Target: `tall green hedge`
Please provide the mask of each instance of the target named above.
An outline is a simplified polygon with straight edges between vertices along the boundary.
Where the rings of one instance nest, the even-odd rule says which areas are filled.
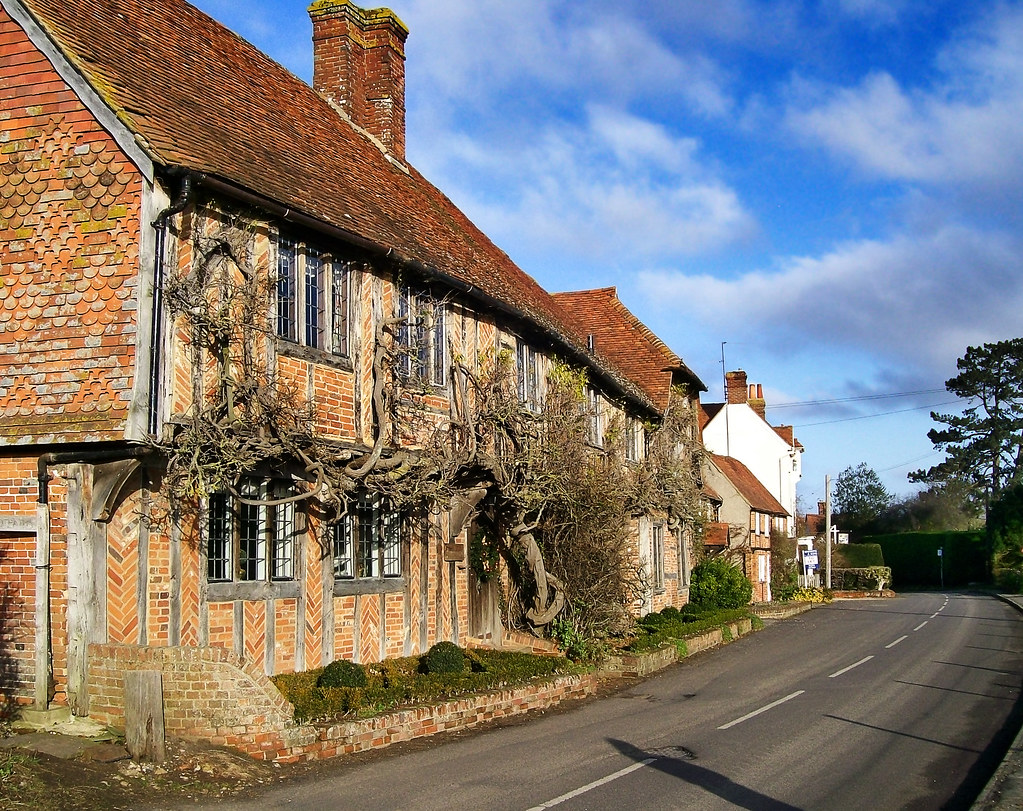
[[[944,573],[944,586],[949,587],[963,586],[973,582],[983,582],[986,578],[985,554],[986,550],[984,530],[959,532],[910,533],[870,536],[864,539],[866,543],[879,545],[882,551],[885,564],[891,567],[894,581],[901,586],[938,587],[941,583],[942,566]],[[936,551],[943,548],[943,557],[939,558]]]
[[[849,544],[839,544],[832,547],[832,567],[837,568],[852,569],[873,567],[886,565],[885,559],[881,546],[876,543],[851,543]],[[823,562],[823,555],[819,559]]]

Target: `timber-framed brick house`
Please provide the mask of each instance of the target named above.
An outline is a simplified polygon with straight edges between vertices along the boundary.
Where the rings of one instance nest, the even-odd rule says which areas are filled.
[[[0,568],[4,698],[26,708],[62,707],[117,725],[123,722],[123,672],[137,667],[181,673],[185,661],[202,684],[213,672],[225,712],[262,676],[311,668],[342,657],[365,661],[424,652],[430,644],[500,633],[493,596],[474,586],[465,560],[471,499],[420,519],[400,515],[373,491],[344,499],[345,515],[326,532],[321,508],[295,496],[296,482],[315,478],[303,455],[271,458],[233,478],[230,491],[199,491],[196,512],[170,514],[166,446],[215,392],[242,391],[230,371],[254,363],[301,404],[310,435],[348,451],[353,466],[380,460],[379,351],[382,331],[415,347],[396,363],[428,424],[452,409],[451,365],[505,354],[516,359],[521,396],[533,398],[553,357],[585,369],[601,407],[656,422],[663,408],[609,358],[589,350],[570,314],[506,256],[404,158],[404,24],[387,9],[363,10],[344,0],[318,0],[312,6],[315,64],[312,88],[183,0],[0,0],[0,109],[5,135],[0,152]],[[253,311],[251,353],[216,357],[217,338],[232,331],[216,318],[226,305]],[[169,710],[167,730],[181,734],[217,727],[216,720]],[[420,440],[399,425],[395,432],[413,446]]]

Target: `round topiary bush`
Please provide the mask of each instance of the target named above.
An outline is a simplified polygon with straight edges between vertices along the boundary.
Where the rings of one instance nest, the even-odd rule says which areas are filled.
[[[690,600],[702,606],[712,606],[720,608],[739,608],[749,605],[752,599],[752,585],[740,569],[723,559],[713,558],[700,562],[692,571],[690,590]]]
[[[682,614],[679,609],[673,606],[667,606],[661,610],[660,615],[666,620],[670,622],[677,622],[681,621]]]
[[[465,655],[463,650],[452,642],[443,641],[437,643],[430,648],[423,658],[425,673],[456,673],[463,672],[465,668]]]
[[[365,670],[360,664],[347,660],[337,660],[327,665],[323,670],[317,680],[317,687],[325,688],[346,687],[365,687],[367,683],[367,678]]]

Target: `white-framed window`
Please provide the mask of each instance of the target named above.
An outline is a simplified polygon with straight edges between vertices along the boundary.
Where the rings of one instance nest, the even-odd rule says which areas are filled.
[[[516,365],[519,400],[531,411],[539,411],[542,404],[542,394],[541,385],[542,377],[540,369],[541,356],[537,353],[535,349],[522,339],[517,339],[516,354]]]
[[[625,456],[628,461],[637,462],[642,460],[645,456],[645,430],[642,421],[634,417],[630,416],[626,418],[625,443]]]
[[[246,476],[238,483],[237,496],[227,493],[210,494],[208,506],[207,545],[207,578],[209,582],[230,582],[277,581],[294,579],[297,542],[294,501],[283,501],[296,492],[291,482]]]
[[[276,333],[281,339],[340,356],[347,356],[350,352],[351,299],[351,263],[333,258],[324,252],[296,241],[281,237],[277,240]]]
[[[448,355],[446,336],[447,308],[445,302],[436,298],[428,291],[406,286],[399,291],[396,304],[396,317],[402,320],[398,328],[398,342],[401,355],[397,365],[400,376],[415,383],[439,386],[446,384]]]
[[[403,561],[401,541],[401,518],[379,495],[365,493],[353,502],[349,509],[331,529],[334,575],[339,580],[400,577],[403,573]]]

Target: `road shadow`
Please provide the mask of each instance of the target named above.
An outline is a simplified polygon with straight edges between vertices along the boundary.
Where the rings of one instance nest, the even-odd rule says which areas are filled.
[[[725,800],[735,806],[753,811],[802,811],[797,807],[775,799],[735,782],[721,774],[697,765],[690,759],[692,755],[681,749],[678,755],[665,754],[663,750],[645,750],[623,741],[609,738],[608,740],[618,751],[637,762],[653,760],[646,766],[703,789]]]

